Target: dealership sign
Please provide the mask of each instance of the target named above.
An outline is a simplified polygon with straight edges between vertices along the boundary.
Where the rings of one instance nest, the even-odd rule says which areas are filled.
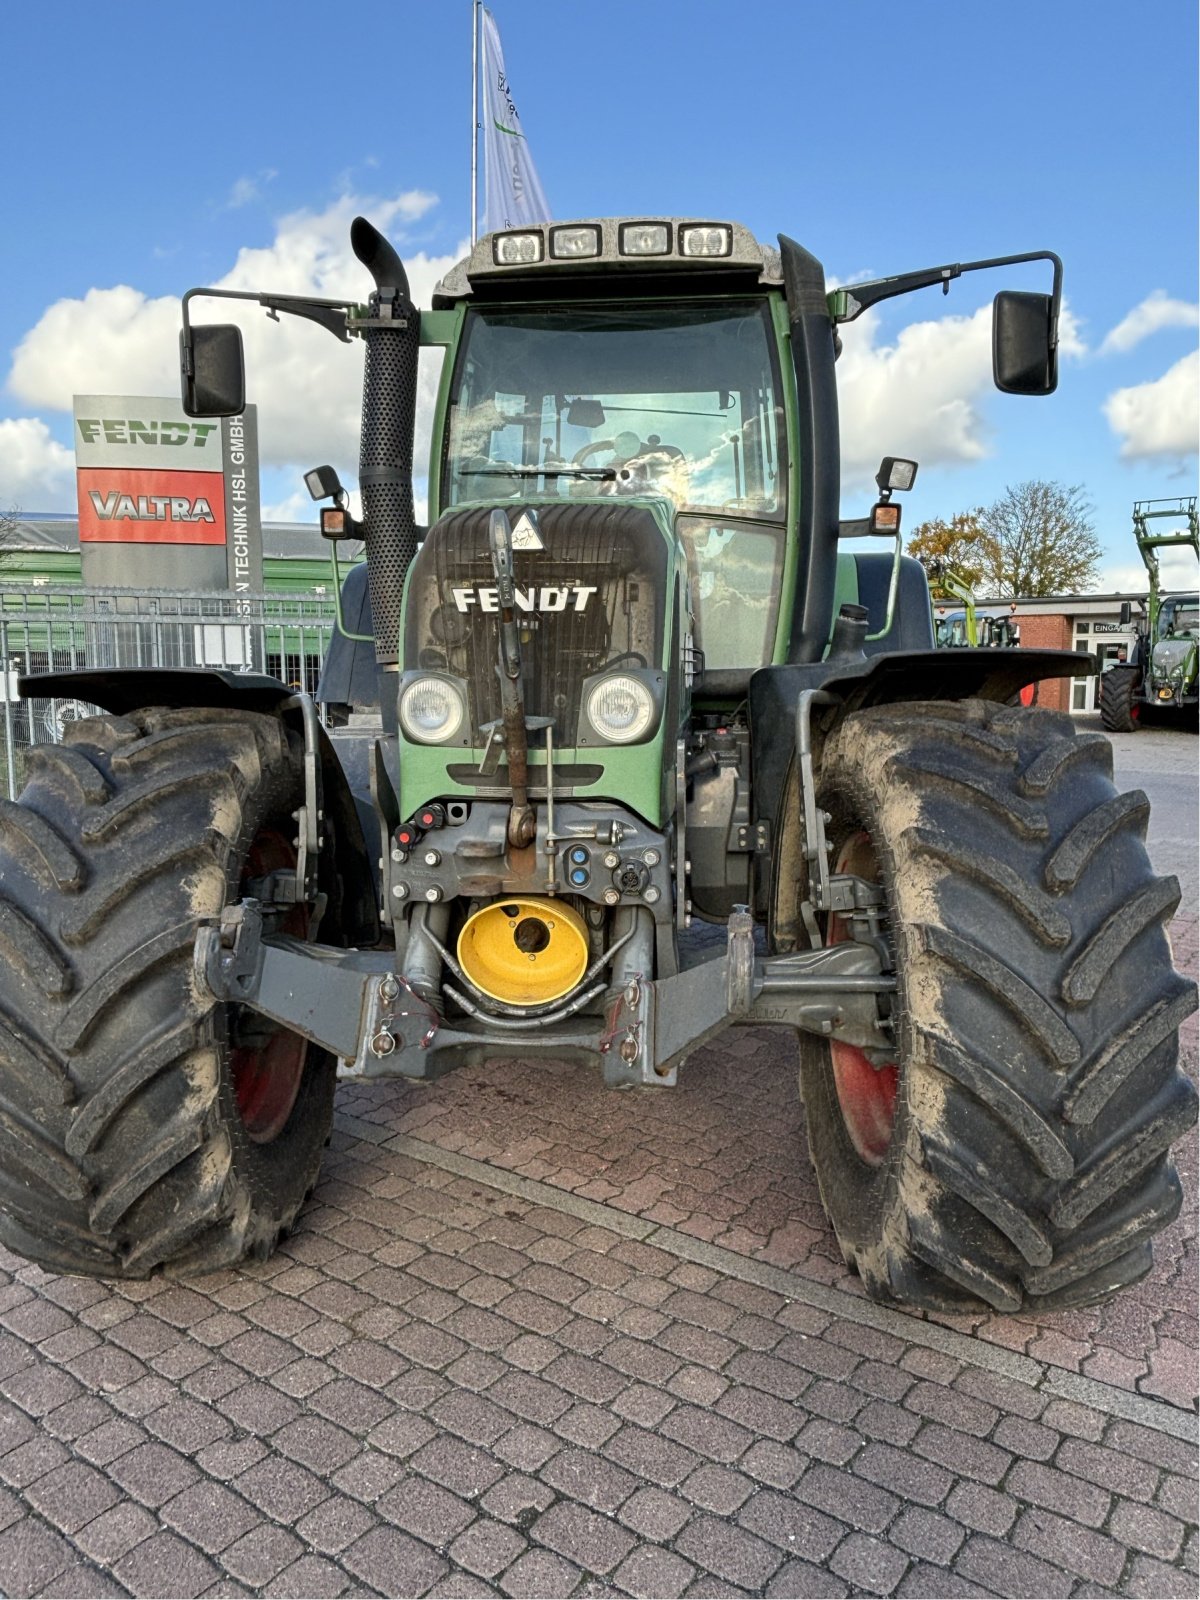
[[[236,417],[209,421],[186,418],[177,400],[127,396],[76,396],[74,406],[80,546],[84,580],[89,586],[225,590],[241,595],[261,591],[263,579],[255,407]]]

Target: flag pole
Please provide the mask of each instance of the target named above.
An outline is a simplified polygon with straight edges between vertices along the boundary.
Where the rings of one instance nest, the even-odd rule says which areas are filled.
[[[478,132],[478,109],[479,103],[478,70],[479,16],[481,0],[471,0],[472,24],[472,98],[471,211],[470,238],[473,248],[477,240],[477,228],[478,206],[477,202]]]

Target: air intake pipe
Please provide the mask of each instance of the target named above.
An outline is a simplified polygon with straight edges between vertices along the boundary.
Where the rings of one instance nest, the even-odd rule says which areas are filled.
[[[358,260],[372,273],[376,288],[369,301],[370,321],[362,331],[366,347],[359,475],[363,506],[363,524],[377,661],[384,667],[399,661],[399,625],[404,580],[418,544],[412,478],[419,348],[419,315],[413,304],[405,270],[392,245],[365,219],[357,216],[351,226],[351,245]]]

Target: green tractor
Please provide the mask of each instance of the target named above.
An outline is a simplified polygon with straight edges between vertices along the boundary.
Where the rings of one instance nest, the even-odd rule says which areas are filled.
[[[486,236],[417,312],[399,256],[366,220],[353,223],[352,245],[376,285],[363,305],[258,293],[233,296],[306,317],[366,347],[358,522],[331,468],[308,474],[329,537],[364,539],[369,597],[345,607],[339,682],[370,681],[383,721],[352,783],[311,699],[266,676],[206,670],[52,674],[25,687],[105,708],[32,753],[28,789],[1,813],[0,1239],[49,1268],[113,1278],[198,1273],[271,1251],[303,1206],[330,1130],[336,1080],[429,1079],[461,1063],[544,1057],[598,1069],[613,1087],[666,1093],[689,1057],[733,1023],[794,1030],[812,1161],[839,1245],[871,1295],[924,1308],[1014,1311],[1094,1302],[1148,1271],[1152,1239],[1181,1205],[1168,1147],[1196,1118],[1196,1095],[1176,1066],[1178,1025],[1196,1005],[1195,987],[1173,972],[1165,933],[1180,887],[1154,874],[1144,848],[1147,799],[1113,789],[1108,741],[1007,702],[1029,681],[1078,673],[1089,658],[1059,651],[935,650],[926,575],[901,553],[899,503],[917,464],[886,457],[874,507],[839,520],[838,327],[884,299],[1009,263],[1049,262],[1051,293],[1001,291],[994,302],[994,379],[1012,395],[1054,390],[1062,264],[1046,253],[943,266],[828,292],[821,264],[788,237],[768,248],[736,224],[635,218],[538,226]],[[238,329],[193,323],[184,298],[183,385],[190,415],[238,414],[246,393]],[[443,352],[429,472],[429,527],[416,526],[412,486],[417,364],[422,345]]]
[[[1151,721],[1184,723],[1197,729],[1200,688],[1198,684],[1198,648],[1200,644],[1200,596],[1194,594],[1162,595],[1157,550],[1184,545],[1200,557],[1197,500],[1193,497],[1135,502],[1133,517],[1136,543],[1149,575],[1148,598],[1129,662],[1105,670],[1100,679],[1099,700],[1104,728],[1116,732],[1132,732]],[[1176,524],[1172,532],[1153,533],[1147,525],[1157,518]],[[1133,616],[1130,602],[1123,603],[1121,621],[1128,624]]]

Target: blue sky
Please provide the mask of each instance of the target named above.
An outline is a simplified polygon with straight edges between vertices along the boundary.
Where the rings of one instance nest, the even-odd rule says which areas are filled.
[[[1036,402],[997,395],[987,382],[985,317],[976,315],[1000,286],[1044,287],[1031,269],[962,279],[944,300],[935,290],[894,302],[848,331],[843,363],[844,513],[865,510],[870,465],[884,453],[918,455],[924,466],[906,510],[908,525],[990,501],[1008,484],[1038,477],[1085,485],[1113,583],[1135,579],[1129,512],[1134,499],[1196,492],[1197,355],[1196,9],[1191,0],[1063,0],[834,5],[772,0],[741,8],[714,0],[494,0],[512,88],[555,217],[663,213],[739,219],[766,241],[782,230],[804,242],[838,281],[1045,247],[1063,256],[1070,319],[1058,395]],[[134,0],[103,8],[71,2],[52,13],[9,4],[0,15],[0,51],[6,64],[3,194],[8,238],[0,274],[0,503],[30,511],[72,509],[70,397],[73,392],[176,393],[173,299],[198,282],[357,295],[365,283],[344,242],[348,219],[360,208],[387,227],[424,294],[465,243],[468,227],[470,0],[354,9],[298,0],[195,11]],[[262,425],[266,506],[300,514],[299,471],[325,458],[353,479],[359,358],[315,328],[274,328],[256,312],[247,353]]]

